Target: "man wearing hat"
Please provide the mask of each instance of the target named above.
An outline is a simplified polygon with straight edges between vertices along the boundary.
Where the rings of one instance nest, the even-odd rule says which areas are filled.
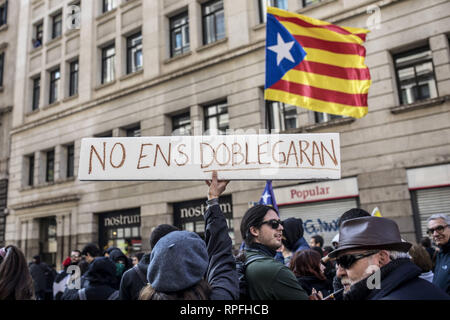
[[[393,220],[377,217],[363,217],[344,221],[340,227],[338,248],[329,254],[329,258],[335,258],[338,266],[337,274],[344,286],[344,300],[449,300],[449,296],[439,288],[425,280],[419,278],[421,271],[410,259],[407,252],[413,244],[402,241],[398,226]]]

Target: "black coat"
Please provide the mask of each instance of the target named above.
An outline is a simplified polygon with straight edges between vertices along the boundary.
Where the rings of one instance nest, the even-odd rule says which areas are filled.
[[[205,223],[205,238],[207,250],[209,258],[209,262],[206,275],[206,279],[212,288],[212,292],[210,296],[210,300],[235,300],[239,299],[239,282],[234,257],[232,253],[232,243],[228,233],[228,227],[224,216],[220,209],[220,205],[213,205],[208,208],[204,215]]]
[[[302,288],[307,292],[308,296],[310,296],[312,292],[312,288],[314,288],[322,293],[323,297],[325,297],[332,293],[332,291],[329,282],[326,280],[321,280],[314,276],[297,276],[297,279]]]
[[[123,274],[122,279],[120,284],[119,297],[120,300],[138,300],[139,294],[141,290],[147,283],[147,278],[146,278],[148,266],[149,264],[150,254],[146,254],[142,258],[137,265],[138,270],[135,270],[136,266],[128,270]]]
[[[64,300],[80,300],[80,290],[83,290],[87,300],[106,300],[117,291],[114,287],[116,279],[115,272],[116,274],[116,268],[112,260],[106,257],[97,257],[89,266],[88,270],[84,276],[87,281],[84,287],[79,290],[75,289],[66,289],[66,290],[61,299]]]
[[[366,278],[351,287],[350,292],[344,295],[344,300],[432,300],[449,300],[450,298],[445,292],[431,283],[418,277],[421,275],[421,269],[414,264],[410,259],[397,259],[382,267],[380,276],[381,280],[379,289],[368,289]]]

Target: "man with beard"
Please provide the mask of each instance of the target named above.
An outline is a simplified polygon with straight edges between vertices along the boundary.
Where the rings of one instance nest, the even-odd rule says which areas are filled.
[[[428,228],[427,232],[430,237],[432,237],[433,242],[440,248],[436,258],[436,262],[434,272],[433,284],[443,289],[446,293],[450,295],[450,255],[449,251],[450,243],[450,231],[449,224],[450,220],[449,216],[442,214],[434,214],[428,220]]]
[[[305,290],[301,287],[292,271],[287,267],[274,259],[277,249],[281,248],[282,242],[283,226],[276,211],[271,207],[263,205],[257,205],[247,210],[241,222],[241,234],[245,244],[244,250],[245,254],[245,259],[249,261],[255,259],[252,263],[248,264],[245,270],[245,276],[248,286],[248,293],[251,300],[307,300],[308,296]]]
[[[425,280],[420,278],[421,270],[411,261],[407,252],[412,247],[410,243],[402,241],[398,226],[393,220],[377,217],[363,217],[344,221],[340,228],[339,237],[339,248],[329,253],[329,258],[335,258],[338,266],[337,274],[344,286],[344,300],[449,300],[449,296],[439,288]]]

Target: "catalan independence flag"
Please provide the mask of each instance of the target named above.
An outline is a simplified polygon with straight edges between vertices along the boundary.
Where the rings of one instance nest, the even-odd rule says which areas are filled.
[[[369,70],[365,63],[365,55],[366,51],[363,44],[369,30],[359,28],[341,27],[326,22],[272,7],[267,7],[266,39],[266,62],[265,99],[282,102],[293,105],[306,108],[314,111],[360,118],[366,115],[368,111],[367,97],[371,81]]]

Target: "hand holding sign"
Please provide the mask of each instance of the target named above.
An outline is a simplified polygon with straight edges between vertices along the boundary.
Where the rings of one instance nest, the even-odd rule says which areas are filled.
[[[212,180],[207,180],[205,181],[206,183],[209,187],[208,196],[208,200],[214,199],[215,198],[219,198],[219,197],[225,190],[229,182],[229,180],[218,180],[218,176],[217,171],[214,170],[212,173]]]

